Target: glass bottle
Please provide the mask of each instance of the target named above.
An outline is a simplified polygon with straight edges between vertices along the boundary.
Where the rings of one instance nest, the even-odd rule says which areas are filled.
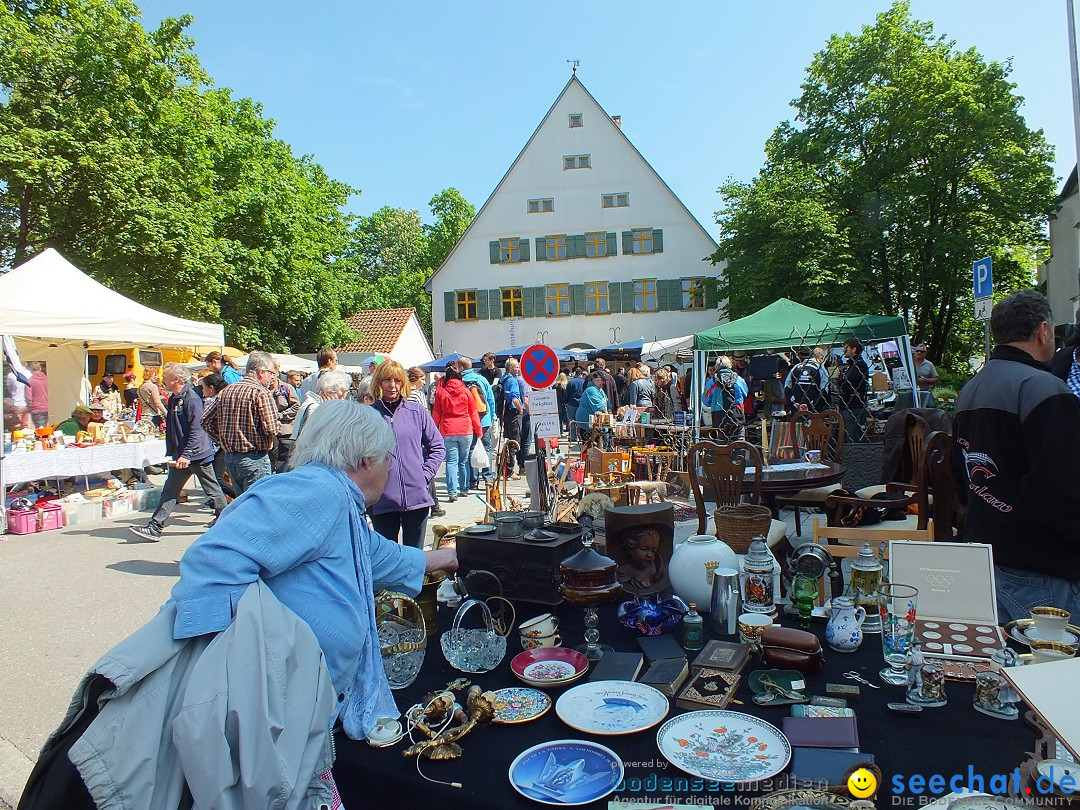
[[[862,628],[864,633],[880,633],[881,628],[876,599],[876,593],[883,580],[883,565],[867,541],[860,549],[858,555],[852,563],[849,593],[856,601],[856,606],[864,607],[866,618]]]
[[[682,625],[683,647],[688,650],[699,650],[704,647],[703,618],[696,612],[696,603],[690,602],[689,611],[682,619]]]

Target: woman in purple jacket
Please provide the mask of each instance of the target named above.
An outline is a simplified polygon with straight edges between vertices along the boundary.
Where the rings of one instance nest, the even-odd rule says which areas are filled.
[[[408,399],[410,388],[405,369],[395,361],[386,360],[376,368],[371,381],[371,392],[378,397],[372,405],[388,423],[396,438],[396,448],[389,457],[389,477],[382,495],[369,509],[375,530],[388,539],[397,541],[399,533],[404,544],[422,549],[430,507],[434,504],[427,485],[434,479],[445,456],[444,441],[426,407]]]

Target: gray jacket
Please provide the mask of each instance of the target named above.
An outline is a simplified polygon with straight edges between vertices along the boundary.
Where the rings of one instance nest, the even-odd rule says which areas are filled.
[[[179,641],[172,639],[176,608],[171,601],[148,623],[101,658],[82,681],[61,727],[52,737],[61,735],[83,708],[91,679],[101,674],[116,686],[101,696],[101,711],[68,753],[99,808],[159,810],[192,806],[183,792],[186,784],[196,807],[235,810],[242,808],[330,808],[333,788],[320,777],[334,762],[330,725],[337,706],[319,645],[309,627],[280,603],[263,581],[257,581],[244,592],[231,625],[222,632]]]

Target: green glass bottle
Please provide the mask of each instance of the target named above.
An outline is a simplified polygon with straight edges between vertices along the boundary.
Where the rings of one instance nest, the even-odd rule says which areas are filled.
[[[689,611],[682,619],[682,646],[688,650],[699,650],[704,647],[703,618],[696,612],[696,603],[690,602]]]

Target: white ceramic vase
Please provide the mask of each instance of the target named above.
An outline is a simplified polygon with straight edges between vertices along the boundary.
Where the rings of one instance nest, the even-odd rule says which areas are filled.
[[[688,603],[695,602],[699,612],[708,611],[710,604],[712,589],[713,572],[718,568],[739,569],[739,561],[734,551],[725,543],[712,535],[693,535],[675,549],[669,565],[669,575],[674,592]]]

